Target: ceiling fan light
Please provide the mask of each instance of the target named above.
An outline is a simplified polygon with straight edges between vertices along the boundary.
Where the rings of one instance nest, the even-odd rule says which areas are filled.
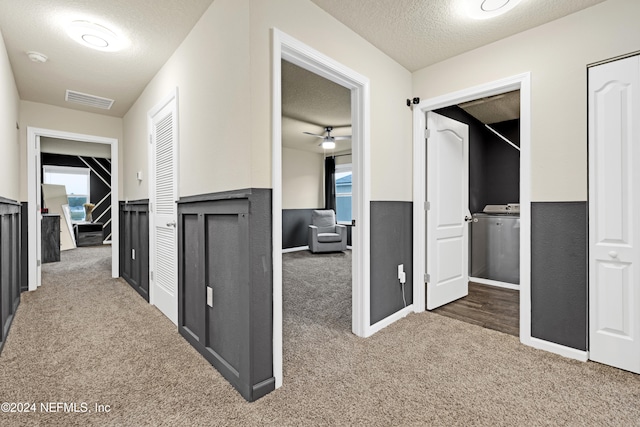
[[[321,145],[323,149],[335,149],[336,145],[334,140],[325,139],[322,143]]]

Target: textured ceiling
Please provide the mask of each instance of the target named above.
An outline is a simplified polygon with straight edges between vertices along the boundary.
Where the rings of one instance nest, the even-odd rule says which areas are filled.
[[[501,16],[486,20],[476,20],[468,17],[463,7],[470,0],[311,0],[316,4],[364,38],[410,71],[414,71],[495,41],[543,24],[604,1],[605,0],[524,0],[513,10]]]
[[[21,99],[119,117],[124,115],[148,83],[179,45],[213,0],[0,0],[0,24]],[[516,9],[501,17],[484,21],[472,20],[460,12],[460,6],[469,0],[311,0],[408,69],[412,71],[593,5],[604,0],[524,0]],[[62,24],[77,19],[89,20],[105,25],[122,34],[130,41],[130,47],[119,52],[108,53],[92,50],[75,43],[66,35]],[[287,112],[291,117],[315,124],[317,133],[322,132],[322,127],[331,123],[335,126],[345,123],[340,117],[348,107],[333,107],[320,113],[321,105],[332,96],[331,88],[321,89],[315,88],[313,93],[300,98],[315,99],[317,103],[307,106],[306,116],[301,116],[303,110],[295,105]],[[111,110],[103,110],[66,102],[63,97],[67,89],[116,100]],[[45,64],[31,62],[26,56],[25,51],[39,51],[50,58]]]
[[[3,35],[21,99],[120,117],[124,115],[148,83],[184,39],[213,0],[0,0],[0,28]],[[90,49],[75,42],[68,37],[62,25],[73,20],[87,20],[102,24],[129,39],[130,47],[118,52],[110,53]],[[103,110],[65,102],[65,89],[73,90],[116,100],[111,110]],[[32,63],[26,55],[25,51],[37,51],[49,57],[46,63]]]
[[[333,136],[351,135],[350,90],[288,62],[282,60],[282,140],[285,147],[320,153],[325,152],[319,145],[323,140],[302,133],[309,132],[321,135],[325,134],[324,128],[328,126],[334,127]],[[350,140],[336,141],[336,152],[350,151],[351,146]]]
[[[520,116],[520,91],[515,91],[464,103],[459,105],[461,108],[484,124],[492,124],[510,120],[518,119]]]

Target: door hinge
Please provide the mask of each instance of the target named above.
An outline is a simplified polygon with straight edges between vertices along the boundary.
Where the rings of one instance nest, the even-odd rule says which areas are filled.
[[[428,210],[426,211],[430,210],[430,203],[429,201],[425,201],[424,206],[424,210]]]
[[[41,260],[38,259],[37,262],[37,266],[40,267],[41,265]]]
[[[425,129],[425,139],[429,139],[430,137],[430,133],[431,135],[430,129]]]
[[[149,204],[149,211],[152,212],[153,212],[153,204],[151,201]]]
[[[153,281],[154,279],[154,275],[153,271],[150,271],[149,276],[150,274],[150,280]]]
[[[356,225],[356,220],[354,219],[352,219],[351,224],[352,227],[355,227]]]
[[[153,137],[150,133],[149,138],[149,143],[152,144],[153,142]]]
[[[430,274],[426,274],[425,273],[424,278],[425,283],[430,283]]]

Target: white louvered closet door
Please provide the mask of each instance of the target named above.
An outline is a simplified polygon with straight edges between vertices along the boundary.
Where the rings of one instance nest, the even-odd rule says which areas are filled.
[[[151,117],[152,123],[151,148],[151,171],[150,190],[151,202],[150,225],[150,283],[151,287],[150,302],[157,307],[173,322],[177,325],[177,268],[178,264],[177,252],[177,129],[176,98],[174,97]]]

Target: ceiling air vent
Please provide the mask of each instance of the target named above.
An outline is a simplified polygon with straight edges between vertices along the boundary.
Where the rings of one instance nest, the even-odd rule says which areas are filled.
[[[84,105],[107,110],[111,108],[114,102],[114,100],[70,90],[66,90],[65,101],[72,102]]]

